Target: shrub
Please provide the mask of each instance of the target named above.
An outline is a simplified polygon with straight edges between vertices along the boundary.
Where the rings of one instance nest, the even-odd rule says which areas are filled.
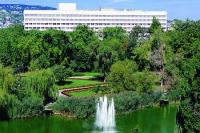
[[[151,106],[155,103],[158,103],[162,95],[162,93],[160,92],[156,92],[152,93],[142,93],[141,96],[141,106]]]
[[[52,70],[55,76],[56,80],[58,80],[58,82],[62,82],[68,77],[72,76],[73,72],[71,71],[73,70],[67,69],[63,66],[59,65],[57,65],[53,67]]]
[[[19,107],[18,108],[18,116],[21,117],[31,117],[39,115],[41,115],[43,111],[43,99],[34,94],[35,95],[28,96],[23,99]]]
[[[138,93],[134,92],[123,92],[121,93],[120,93],[116,95],[114,95],[115,107],[117,113],[121,113],[134,111],[134,110],[138,109],[139,105],[140,105],[141,97]]]
[[[94,115],[95,111],[95,98],[93,97],[79,97],[81,98],[73,97],[62,97],[60,98],[59,98],[57,102],[53,105],[53,109],[58,111],[67,113],[69,115],[74,115],[79,118],[85,118],[89,116]]]
[[[94,116],[96,111],[95,106],[96,108],[96,99],[98,99],[98,96],[91,96],[89,97],[61,97],[52,105],[52,109],[55,111],[57,111],[78,117],[79,118],[85,118],[90,116]],[[160,94],[155,93],[145,94],[140,94],[137,92],[130,91],[126,91],[118,94],[112,94],[108,95],[109,98],[113,97],[115,102],[115,109],[118,114],[129,112],[133,111],[142,107],[151,105],[154,103],[158,102],[159,97],[160,99]]]
[[[171,101],[175,101],[175,102],[180,100],[180,94],[179,90],[175,89],[171,89],[167,94],[167,98]]]
[[[18,100],[16,96],[7,94],[5,91],[1,90],[0,91],[0,120],[4,119],[2,120],[13,118],[16,116],[17,116],[18,106],[20,101]]]

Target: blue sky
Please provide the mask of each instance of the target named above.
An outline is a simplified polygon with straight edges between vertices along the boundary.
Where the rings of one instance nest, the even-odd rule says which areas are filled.
[[[78,10],[79,9],[97,9],[101,7],[104,8],[128,8],[133,9],[152,10],[167,10],[169,19],[187,19],[187,18],[196,20],[200,19],[200,0],[0,0],[0,4],[24,4],[39,5],[46,6],[57,7],[57,3],[62,2],[73,2],[77,3]]]

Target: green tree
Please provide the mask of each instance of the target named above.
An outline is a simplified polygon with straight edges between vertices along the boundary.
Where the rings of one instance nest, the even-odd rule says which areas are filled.
[[[91,30],[88,26],[82,25],[78,25],[75,30],[71,33],[70,34],[71,39],[72,43],[72,57],[70,58],[72,62],[72,65],[69,66],[76,71],[92,71],[90,70],[94,69],[95,64],[94,62],[98,61],[96,60],[97,50],[99,43],[98,37],[97,36],[93,30]]]
[[[108,28],[104,28],[103,31],[103,40],[108,40],[116,38],[117,39],[121,42],[122,42],[126,41],[127,37],[127,33],[126,32],[123,28],[119,27],[106,27]]]
[[[129,35],[129,40],[128,45],[126,49],[126,57],[130,59],[133,55],[133,49],[140,46],[141,43],[147,38],[148,38],[147,34],[146,34],[147,32],[148,31],[143,28],[139,26],[137,26],[132,29],[130,34]]]
[[[156,86],[156,84],[159,80],[159,77],[157,76],[152,72],[146,71],[140,72],[138,71],[138,67],[136,63],[132,61],[128,60],[123,60],[125,61],[119,61],[112,65],[110,74],[109,74],[107,78],[109,83],[111,84],[111,87],[112,91],[117,92],[126,90],[130,90],[139,92],[143,92],[148,93],[153,91]]]
[[[99,49],[99,53],[97,57],[98,59],[98,68],[103,75],[103,77],[104,79],[110,70],[110,68],[114,61],[115,57],[114,53],[112,51],[109,47],[105,46],[101,46]]]
[[[138,67],[136,63],[132,61],[128,60],[124,60],[126,61],[119,61],[112,65],[111,70],[111,71],[108,76],[107,79],[108,81],[111,85],[112,91],[117,92],[125,90],[134,90],[133,84],[132,80],[133,81],[132,77],[133,73],[135,73],[137,71]]]
[[[103,31],[103,41],[102,39],[101,44],[98,48],[97,61],[98,59],[97,67],[103,75],[104,79],[105,78],[109,71],[112,64],[119,60],[124,60],[125,58],[125,53],[128,41],[128,37],[127,34],[124,29],[123,29],[119,27],[108,27],[110,28],[105,28]]]
[[[6,91],[9,91],[13,86],[14,82],[13,69],[8,67],[4,68],[6,67],[3,67],[0,63],[0,89],[2,89]]]
[[[155,32],[156,31],[154,30],[161,29],[161,25],[158,19],[154,16],[152,22],[152,23],[150,27],[149,31],[151,34]]]
[[[167,44],[171,47],[174,55],[174,59],[176,59],[170,64],[173,64],[173,68],[175,68],[176,78],[176,82],[174,86],[173,87],[178,90],[180,97],[180,103],[179,110],[177,114],[177,117],[179,125],[181,126],[182,132],[195,132],[193,133],[198,132],[200,131],[199,110],[199,85],[199,76],[200,78],[199,72],[200,68],[199,67],[200,63],[199,59],[200,57],[199,53],[200,49],[200,39],[199,41],[200,34],[199,29],[200,31],[200,22],[198,21],[196,22],[187,20],[186,22],[181,21],[175,22],[175,24],[173,30],[168,33],[168,37],[169,37]],[[175,70],[171,70],[172,73]]]
[[[142,93],[152,93],[156,87],[157,82],[159,82],[160,78],[155,73],[147,71],[142,71],[144,72],[137,72],[132,75],[133,82],[134,86],[133,86],[136,91]]]
[[[62,82],[66,80],[65,79],[71,76],[72,76],[72,70],[68,69],[67,69],[63,66],[59,65],[55,65],[52,69],[55,76],[56,80],[58,80],[58,82]]]

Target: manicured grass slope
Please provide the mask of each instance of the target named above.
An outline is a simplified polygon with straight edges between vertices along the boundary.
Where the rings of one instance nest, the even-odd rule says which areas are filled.
[[[85,90],[76,92],[68,93],[72,96],[79,97],[85,96],[89,96],[97,94],[91,89],[90,90]]]
[[[77,74],[76,72],[74,76],[90,76],[95,77],[100,76],[100,73],[94,72],[78,72]]]
[[[81,87],[93,85],[99,84],[102,82],[91,80],[80,80],[68,79],[65,81],[68,83],[62,86],[60,86],[60,89],[64,89],[71,88]]]

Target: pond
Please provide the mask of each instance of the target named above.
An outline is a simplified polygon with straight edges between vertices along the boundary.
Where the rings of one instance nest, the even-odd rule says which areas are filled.
[[[135,129],[139,129],[140,133],[176,133],[176,111],[177,109],[175,105],[169,105],[171,106],[161,107],[156,107],[148,108],[136,111],[132,113],[121,115],[116,116],[116,129],[117,133],[134,133]],[[83,120],[70,120],[62,117],[54,116],[50,116],[52,117],[32,118],[33,119],[20,120],[0,121],[0,132],[3,133],[58,133],[101,133],[97,131],[94,131],[94,121],[96,121],[92,118]]]

